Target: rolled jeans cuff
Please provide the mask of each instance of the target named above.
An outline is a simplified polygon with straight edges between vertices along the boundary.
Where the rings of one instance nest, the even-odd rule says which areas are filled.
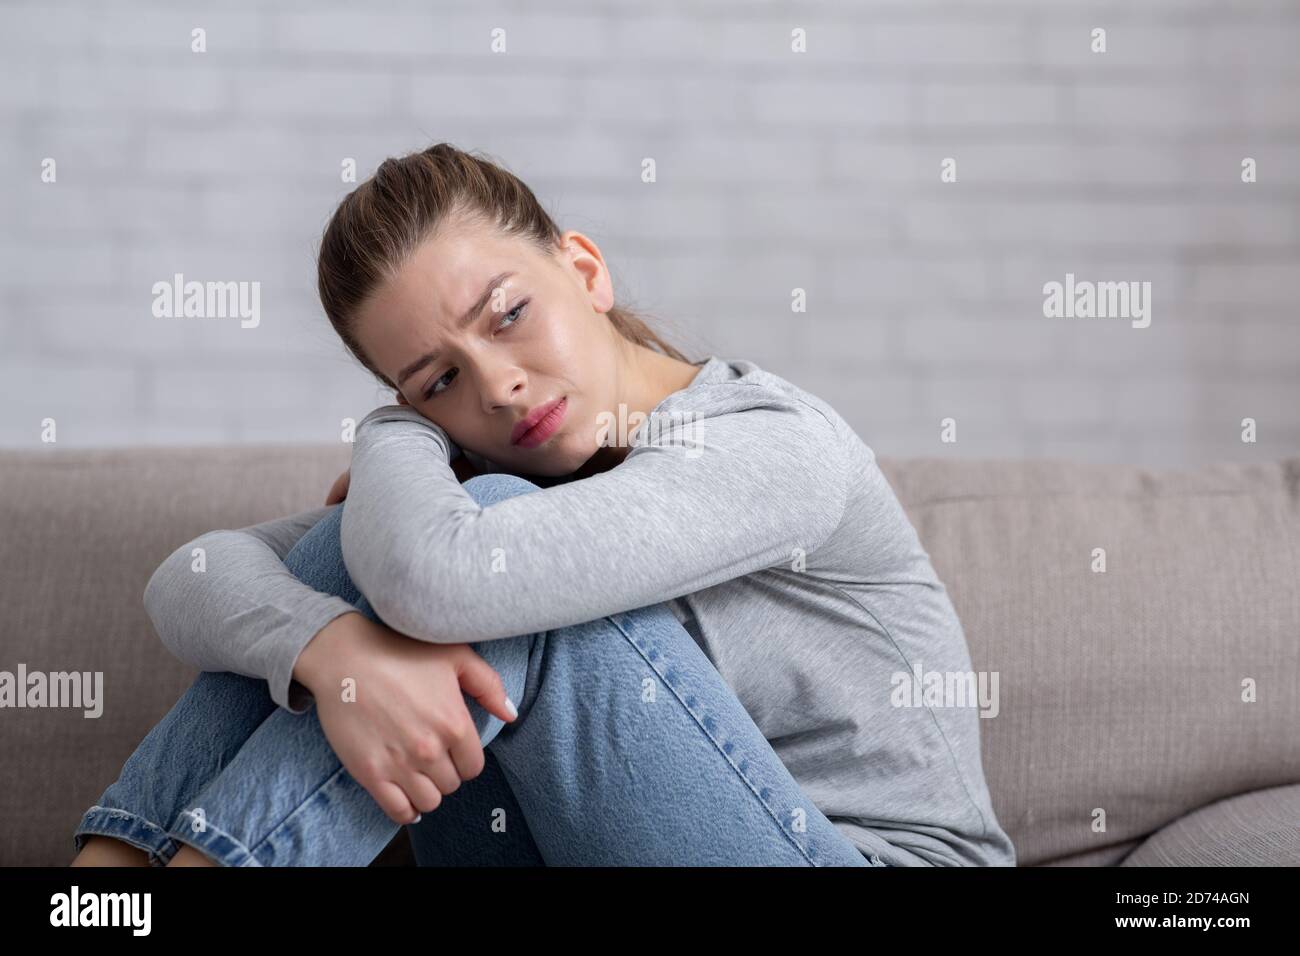
[[[186,844],[200,851],[217,865],[232,867],[259,867],[263,865],[243,842],[219,827],[214,825],[210,819],[203,819],[201,828],[196,830],[192,824],[197,818],[188,808],[181,811],[175,822],[166,834],[170,841],[180,844]]]
[[[83,849],[87,836],[96,835],[110,837],[129,844],[148,853],[148,863],[153,866],[165,866],[179,849],[179,845],[164,828],[132,812],[116,808],[94,805],[86,811],[74,834],[74,845],[78,853]]]

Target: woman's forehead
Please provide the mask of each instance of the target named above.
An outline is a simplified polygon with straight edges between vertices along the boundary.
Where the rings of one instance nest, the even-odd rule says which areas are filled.
[[[433,237],[420,246],[395,275],[393,285],[405,293],[426,301],[430,295],[437,298],[436,307],[448,316],[459,316],[477,300],[489,279],[502,274],[523,275],[536,273],[540,256],[532,244],[514,237],[473,232],[468,234],[449,233]]]
[[[538,269],[517,246],[486,240],[476,247],[455,241],[441,244],[436,240],[424,243],[396,274],[384,283],[362,311],[359,334],[366,348],[392,380],[415,358],[438,349],[440,341],[458,334],[483,312],[496,288],[508,292]]]

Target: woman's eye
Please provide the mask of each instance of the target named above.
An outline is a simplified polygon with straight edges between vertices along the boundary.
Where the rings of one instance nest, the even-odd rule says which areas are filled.
[[[437,385],[446,376],[444,375],[435,380],[432,386],[425,393],[424,398],[426,401],[436,394],[441,393],[435,389]],[[450,374],[456,370],[454,368],[445,374]]]
[[[530,300],[525,299],[504,315],[504,318],[509,318],[517,313],[519,313],[509,325],[503,320],[502,324],[498,327],[498,330],[511,327],[522,319],[524,310]],[[440,394],[447,389],[438,390],[437,386],[446,376],[444,375],[435,380],[428,390],[424,393],[424,400],[428,400],[435,395]],[[452,374],[456,369],[451,369],[447,374]]]
[[[520,303],[516,307],[505,314],[506,319],[517,312],[521,313],[511,324],[515,324],[522,318],[522,311],[527,304],[529,300],[526,299]],[[499,329],[507,327],[503,321],[502,325],[498,326]]]

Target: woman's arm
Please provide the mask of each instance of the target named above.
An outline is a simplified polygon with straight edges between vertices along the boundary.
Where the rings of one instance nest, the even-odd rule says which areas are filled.
[[[406,405],[376,408],[359,424],[353,448],[350,495],[341,526],[343,557],[352,578],[385,623],[404,634],[435,643],[490,640],[571,625],[688,594],[769,566],[788,565],[800,550],[811,554],[839,524],[845,506],[847,482],[835,427],[814,407],[767,386],[716,384],[678,392],[661,403],[660,427],[609,471],[480,507],[460,485],[448,464],[458,449],[442,429]],[[696,413],[697,446],[687,446],[686,413]]]
[[[319,592],[303,583],[286,568],[283,559],[298,540],[331,509],[322,507],[235,530],[214,530],[197,537],[170,554],[151,576],[144,593],[143,604],[162,642],[176,657],[201,670],[226,671],[267,680],[274,702],[296,713],[305,712],[312,699],[306,688],[292,679],[293,667],[303,648],[333,619],[357,608],[338,596]]]

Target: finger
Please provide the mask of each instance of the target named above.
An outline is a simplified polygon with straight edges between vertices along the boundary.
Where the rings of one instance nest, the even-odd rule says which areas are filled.
[[[457,736],[452,742],[448,752],[450,760],[454,763],[457,773],[462,780],[469,780],[475,778],[482,772],[485,762],[482,745],[476,728],[470,719],[467,729]]]
[[[420,813],[413,805],[402,788],[392,781],[385,780],[371,787],[365,787],[387,816],[397,824],[402,825],[413,823]]]
[[[511,724],[518,716],[517,708],[507,695],[503,682],[495,669],[470,648],[466,647],[467,652],[458,658],[458,678],[462,690],[477,701],[484,709]]]
[[[452,793],[460,787],[462,782],[462,777],[448,753],[445,751],[439,758],[421,769],[422,775],[431,781],[444,796]]]
[[[401,785],[409,801],[419,813],[433,812],[442,803],[443,795],[439,784],[421,769],[409,768],[401,777]],[[459,778],[454,782],[459,786]]]
[[[350,468],[336,479],[329,492],[326,501],[326,505],[332,505],[345,499],[350,477]]]

